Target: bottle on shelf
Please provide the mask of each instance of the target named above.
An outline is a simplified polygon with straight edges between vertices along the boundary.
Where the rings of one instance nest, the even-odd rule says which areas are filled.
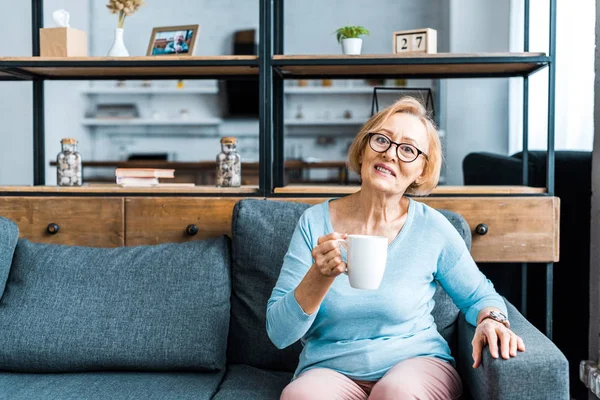
[[[221,140],[221,151],[217,156],[216,187],[241,187],[241,160],[236,148],[236,137],[223,137]]]
[[[57,156],[57,184],[60,186],[82,186],[82,158],[80,154],[77,150],[77,140],[73,138],[65,138],[61,140],[61,151]]]

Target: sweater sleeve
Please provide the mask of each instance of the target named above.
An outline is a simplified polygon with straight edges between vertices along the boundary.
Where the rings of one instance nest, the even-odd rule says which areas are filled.
[[[459,234],[452,228],[451,236],[438,260],[438,268],[435,278],[448,294],[456,305],[465,315],[468,323],[475,326],[479,312],[486,307],[495,307],[507,314],[507,309],[503,299],[495,290],[492,283],[479,269]]]
[[[295,298],[294,291],[313,263],[312,254],[312,247],[307,220],[304,215],[300,219],[295,229],[287,252],[284,258],[281,272],[267,304],[266,324],[267,334],[276,347],[282,349],[294,343],[304,336],[315,320],[318,310],[309,315],[305,313]]]

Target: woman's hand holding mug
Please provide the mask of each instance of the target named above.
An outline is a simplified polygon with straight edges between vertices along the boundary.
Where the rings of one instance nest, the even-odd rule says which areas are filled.
[[[342,259],[340,245],[342,244],[340,239],[344,240],[347,239],[348,235],[335,232],[318,238],[318,245],[312,250],[312,254],[314,261],[314,266],[321,276],[330,278],[334,278],[346,271],[347,265]]]

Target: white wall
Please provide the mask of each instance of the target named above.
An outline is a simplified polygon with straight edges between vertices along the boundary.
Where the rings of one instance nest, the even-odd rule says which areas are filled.
[[[508,83],[506,79],[479,79],[475,80],[453,79],[446,82],[446,108],[447,178],[450,185],[463,185],[462,161],[468,153],[478,151],[487,151],[506,154],[508,147]],[[486,52],[508,52],[509,28],[509,6],[507,1],[485,0],[450,0],[450,51],[457,53]]]

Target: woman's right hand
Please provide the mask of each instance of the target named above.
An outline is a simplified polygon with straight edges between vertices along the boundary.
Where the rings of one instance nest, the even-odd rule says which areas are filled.
[[[320,275],[330,278],[334,278],[346,271],[347,264],[342,260],[340,247],[341,243],[338,239],[347,239],[348,235],[335,232],[318,238],[318,245],[312,250],[312,254],[314,261],[313,267],[317,270]]]

